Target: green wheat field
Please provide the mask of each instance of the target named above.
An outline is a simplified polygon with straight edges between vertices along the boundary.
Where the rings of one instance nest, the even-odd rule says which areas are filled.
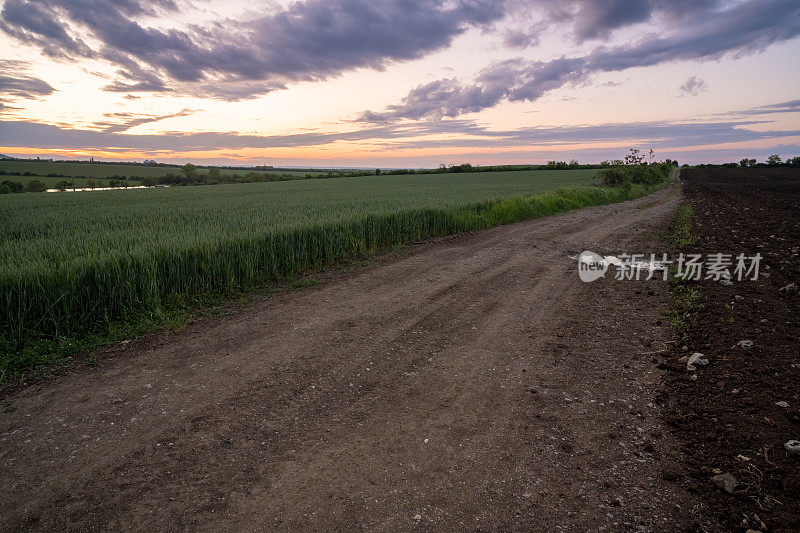
[[[41,363],[43,341],[48,351],[63,341],[103,331],[121,322],[132,321],[144,314],[157,317],[173,299],[205,294],[224,294],[271,280],[285,280],[316,268],[383,248],[433,236],[473,230],[586,206],[620,201],[647,192],[639,186],[623,190],[595,186],[595,170],[541,170],[503,172],[398,176],[371,176],[331,179],[131,190],[0,195],[0,352],[3,373],[14,372]]]

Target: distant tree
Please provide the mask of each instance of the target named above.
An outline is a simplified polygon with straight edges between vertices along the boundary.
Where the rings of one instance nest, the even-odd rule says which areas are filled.
[[[179,184],[184,185],[189,181],[185,177],[179,176],[173,172],[169,171],[162,177],[158,179],[158,183],[167,184]]]
[[[149,187],[152,187],[158,184],[158,179],[154,177],[149,176],[145,176],[140,179],[142,185]]]
[[[86,188],[93,189],[96,187],[97,187],[97,183],[93,180],[92,181],[91,179],[86,182]]]
[[[458,173],[465,172],[469,172],[473,170],[472,164],[468,163],[463,163],[465,164],[458,165],[454,165],[449,167],[449,172]]]
[[[55,188],[61,191],[63,191],[67,189],[69,185],[69,183],[63,180],[61,181],[60,181],[55,184]]]
[[[19,193],[23,192],[23,186],[21,183],[10,181],[3,181],[0,185],[0,187],[6,187],[10,193]]]
[[[766,163],[770,166],[776,166],[781,164],[782,160],[780,156],[776,154],[775,154],[768,156]]]
[[[625,156],[624,160],[626,165],[641,165],[644,161],[644,157],[638,149],[630,149],[629,154]]]
[[[568,165],[571,167],[575,167],[579,166],[579,162],[575,159],[571,159]]]
[[[33,180],[27,183],[27,190],[30,192],[43,192],[47,189],[44,183],[38,180]]]
[[[192,181],[196,178],[197,168],[196,166],[190,163],[186,163],[181,169],[183,173],[187,180]]]
[[[221,173],[219,169],[217,168],[210,168],[208,172],[208,176],[209,180],[214,181],[219,181],[221,177]]]
[[[795,157],[787,159],[786,164],[787,166],[796,168],[800,167],[800,157]]]
[[[749,162],[750,160],[746,158],[743,158],[739,163],[741,167],[747,167],[749,166]]]
[[[0,186],[0,194],[10,194],[13,192],[11,188],[8,184],[7,182],[3,182]]]
[[[376,168],[375,171],[375,175],[381,175],[381,170],[380,168]]]

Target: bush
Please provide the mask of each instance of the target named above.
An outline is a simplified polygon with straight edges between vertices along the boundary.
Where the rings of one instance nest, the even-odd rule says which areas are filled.
[[[673,166],[671,163],[657,163],[649,165],[643,164],[620,165],[600,170],[598,174],[601,180],[602,185],[609,187],[626,187],[634,184],[639,185],[656,185],[662,183],[668,179]]]
[[[605,169],[603,169],[598,172],[602,185],[609,187],[615,187],[633,183],[630,180],[629,176],[625,171],[625,167],[621,166],[616,166]]]
[[[9,181],[3,181],[0,185],[0,187],[5,191],[4,194],[11,193],[19,193],[23,192],[23,186],[21,183]]]
[[[38,180],[33,180],[27,183],[27,190],[30,192],[45,192],[46,188],[45,184]]]

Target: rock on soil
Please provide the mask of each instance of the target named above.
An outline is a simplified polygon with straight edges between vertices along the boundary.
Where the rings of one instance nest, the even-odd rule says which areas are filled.
[[[696,364],[701,364],[699,365],[705,366],[709,364],[709,360],[704,357],[702,353],[695,353],[691,356],[690,356],[687,362],[687,371],[696,371]]]
[[[712,482],[721,489],[730,494],[734,492],[739,485],[738,481],[735,477],[728,473],[724,473],[713,476],[711,479]]]

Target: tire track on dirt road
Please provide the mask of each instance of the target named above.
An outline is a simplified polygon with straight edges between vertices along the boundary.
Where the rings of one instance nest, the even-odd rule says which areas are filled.
[[[320,285],[243,306],[234,315],[201,321],[180,332],[152,335],[103,353],[101,369],[76,368],[35,388],[18,391],[5,400],[15,409],[2,415],[2,491],[2,521],[5,528],[130,529],[348,529],[395,530],[399,528],[528,529],[532,527],[671,529],[687,515],[688,496],[661,478],[661,471],[676,464],[678,447],[662,429],[654,399],[660,378],[653,359],[634,355],[671,334],[658,320],[664,283],[581,283],[571,256],[586,248],[601,252],[653,252],[680,199],[676,187],[630,202],[581,210],[417,245],[405,256],[385,258],[348,276],[335,276]]]

